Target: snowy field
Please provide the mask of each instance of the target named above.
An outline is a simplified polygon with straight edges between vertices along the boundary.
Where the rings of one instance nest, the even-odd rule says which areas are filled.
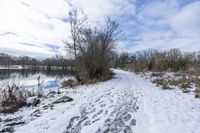
[[[115,78],[106,82],[85,86],[79,86],[74,89],[60,89],[60,93],[52,93],[46,98],[41,100],[41,102],[38,107],[23,108],[14,114],[10,114],[6,115],[0,114],[0,130],[13,123],[13,122],[18,123],[13,128],[16,133],[23,133],[27,132],[32,133],[103,133],[111,132],[109,133],[200,133],[200,99],[195,99],[193,94],[183,93],[180,89],[164,90],[139,75],[133,73],[115,69],[114,72],[116,73]],[[70,102],[68,102],[55,104],[55,101],[64,96],[68,96],[74,99]]]

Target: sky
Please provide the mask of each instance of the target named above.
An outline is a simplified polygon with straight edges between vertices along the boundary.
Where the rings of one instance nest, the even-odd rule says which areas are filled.
[[[106,18],[110,17],[118,21],[120,27],[123,31],[124,37],[118,43],[116,50],[120,52],[127,52],[131,53],[142,50],[149,49],[167,50],[173,48],[178,48],[184,51],[200,51],[200,0],[97,0],[22,0],[0,0],[0,52],[2,52],[14,55],[26,55],[37,58],[44,58],[52,56],[56,54],[65,54],[64,46],[64,42],[70,39],[70,29],[69,24],[66,20],[68,16],[68,12],[73,8],[79,8],[82,12],[88,16],[88,21],[92,24],[97,25],[103,23]]]

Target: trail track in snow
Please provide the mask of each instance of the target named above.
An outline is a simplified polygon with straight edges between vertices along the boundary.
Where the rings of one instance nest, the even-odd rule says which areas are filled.
[[[106,86],[109,88],[103,88],[99,90],[97,89],[88,99],[89,102],[87,104],[83,104],[80,108],[80,116],[76,116],[70,119],[69,126],[68,124],[67,131],[64,133],[68,133],[91,132],[91,130],[95,129],[94,132],[97,133],[102,133],[113,132],[118,133],[120,132],[131,133],[133,132],[133,128],[136,124],[136,120],[134,118],[134,113],[137,111],[138,107],[136,104],[137,103],[137,99],[134,94],[134,89],[131,89],[132,87],[131,77],[127,75],[121,71],[119,75],[117,75],[115,79],[114,78],[112,86]]]

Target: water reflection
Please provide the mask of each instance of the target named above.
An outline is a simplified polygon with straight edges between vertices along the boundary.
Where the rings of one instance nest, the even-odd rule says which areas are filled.
[[[72,71],[62,70],[48,70],[28,69],[16,69],[18,70],[10,69],[5,69],[1,70],[0,68],[0,85],[3,84],[7,84],[14,81],[20,81],[25,87],[29,88],[33,87],[37,85],[37,77],[41,76],[41,80],[44,80],[45,86],[45,88],[56,88],[60,87],[60,83],[64,80],[69,79],[67,78],[73,77],[73,73],[74,74]]]

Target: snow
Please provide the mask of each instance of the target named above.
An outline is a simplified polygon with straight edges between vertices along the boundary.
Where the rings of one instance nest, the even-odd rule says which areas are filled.
[[[26,123],[27,124],[15,127],[16,133],[21,133],[25,132],[34,133],[62,133],[60,132],[69,133],[100,133],[105,131],[124,133],[124,132],[147,133],[200,133],[200,99],[195,99],[193,94],[183,93],[179,89],[169,90],[163,90],[144,78],[131,72],[127,72],[122,70],[112,69],[116,74],[112,80],[91,85],[78,86],[73,89],[61,89],[61,93],[43,100],[39,107],[29,108],[23,108],[14,114],[6,115],[5,116],[0,114],[0,117],[4,120],[7,118],[21,116]],[[56,99],[63,96],[68,96],[74,99],[72,102],[62,103],[54,105],[53,109],[43,109],[43,106],[51,104]],[[34,117],[30,115],[33,112],[38,109],[42,112],[40,117]]]
[[[165,91],[151,83],[143,80],[144,79],[139,77],[135,75],[134,75],[137,80],[135,83],[138,89],[136,89],[139,97],[140,97],[138,100],[138,104],[140,108],[136,116],[137,123],[136,127],[135,132],[141,133],[145,132],[146,133],[179,133],[177,132],[186,133],[199,133],[200,131],[200,127],[198,126],[200,121],[200,100],[194,98],[194,94],[190,94],[182,93],[182,91],[178,89],[170,90],[165,90]]]
[[[4,66],[0,65],[0,70],[5,69],[14,69],[14,70],[18,69],[22,69],[24,68],[20,65],[12,65],[11,67],[11,64],[8,68],[8,66]]]

